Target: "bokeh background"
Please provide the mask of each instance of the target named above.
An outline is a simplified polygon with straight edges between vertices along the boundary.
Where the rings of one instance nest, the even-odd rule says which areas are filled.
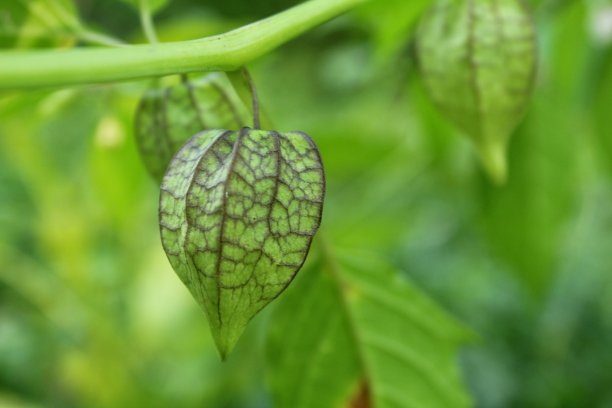
[[[279,130],[299,129],[310,133],[320,147],[328,175],[328,192],[322,228],[332,246],[374,250],[391,261],[436,301],[477,334],[477,340],[463,347],[459,361],[468,388],[478,407],[612,407],[612,9],[611,1],[551,0],[531,1],[538,30],[539,66],[537,85],[526,116],[510,145],[510,179],[504,187],[494,187],[481,171],[471,146],[432,106],[420,81],[414,58],[413,25],[428,0],[377,0],[312,31],[250,65],[264,108]],[[133,113],[147,81],[0,94],[0,407],[272,407],[265,379],[264,340],[268,312],[255,319],[227,364],[219,361],[203,315],[170,268],[160,244],[157,223],[158,189],[140,162],[133,138]],[[6,49],[87,46],[87,32],[105,33],[131,43],[145,42],[135,9],[119,0],[11,0],[0,3],[0,46]],[[191,39],[222,32],[289,7],[299,1],[235,0],[214,1],[174,0],[155,17],[158,34],[163,41]]]

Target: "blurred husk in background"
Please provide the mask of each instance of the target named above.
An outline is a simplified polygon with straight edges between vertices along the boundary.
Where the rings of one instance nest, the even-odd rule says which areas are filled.
[[[612,209],[612,114],[612,5],[607,1],[547,0],[533,2],[539,47],[539,76],[526,116],[509,144],[509,179],[504,187],[493,186],[484,175],[470,146],[431,104],[416,69],[412,37],[414,23],[429,1],[378,0],[297,39],[251,65],[262,103],[279,130],[304,130],[319,144],[329,180],[323,225],[328,241],[339,247],[367,248],[383,255],[480,337],[461,354],[461,368],[478,407],[609,406],[612,402],[612,270]],[[134,108],[148,81],[1,95],[0,100],[0,406],[124,407],[145,406],[267,407],[272,405],[261,370],[264,366],[263,339],[270,313],[256,317],[226,365],[218,361],[205,319],[171,269],[160,246],[157,222],[158,189],[140,162],[132,133]],[[294,5],[297,1],[208,2],[180,0],[163,8],[156,21],[162,41],[182,40],[220,32]],[[0,37],[0,46],[7,48],[67,47],[83,42],[38,1],[4,3],[11,17]],[[81,1],[75,10],[91,28],[134,42],[142,42],[137,13],[120,1]]]

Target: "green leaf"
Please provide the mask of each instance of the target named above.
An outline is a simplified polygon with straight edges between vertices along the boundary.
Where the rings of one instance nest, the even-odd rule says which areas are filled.
[[[297,408],[370,406],[379,408],[394,407],[462,407],[470,405],[470,400],[463,388],[457,367],[457,346],[468,337],[468,332],[407,281],[392,267],[373,255],[346,253],[334,260],[328,255],[305,273],[277,306],[273,316],[268,338],[269,379],[276,406]]]
[[[184,82],[176,86],[165,88],[153,87],[146,92],[140,102],[135,116],[135,135],[142,159],[148,171],[156,180],[161,181],[168,164],[172,157],[189,138],[202,130],[221,128],[239,128],[247,124],[248,112],[223,74],[210,74],[199,80],[194,82]]]
[[[318,150],[308,135],[297,132],[281,133],[243,128],[239,131],[213,130],[196,135],[179,152],[172,161],[162,184],[160,200],[160,225],[163,246],[174,269],[207,314],[212,333],[222,358],[229,353],[252,317],[282,292],[290,283],[304,262],[312,239],[320,224],[325,185],[322,165]]]
[[[420,66],[431,97],[445,115],[469,136],[475,144],[484,166],[494,181],[501,183],[506,180],[506,150],[510,134],[521,120],[532,89],[536,62],[536,45],[534,27],[530,15],[520,0],[438,0],[421,21],[417,38]]]

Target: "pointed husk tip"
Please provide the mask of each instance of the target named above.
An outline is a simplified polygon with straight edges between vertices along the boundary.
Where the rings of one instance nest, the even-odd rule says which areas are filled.
[[[214,341],[220,357],[222,361],[225,361],[234,348],[237,342],[243,333],[246,326],[238,324],[230,325],[226,324],[217,329],[211,327]]]
[[[507,161],[506,148],[503,143],[498,143],[492,142],[490,143],[482,143],[477,146],[480,159],[485,171],[493,183],[499,186],[506,184],[508,173],[508,166]]]

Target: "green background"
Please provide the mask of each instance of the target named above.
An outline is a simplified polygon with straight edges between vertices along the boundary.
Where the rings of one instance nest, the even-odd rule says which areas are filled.
[[[483,174],[470,143],[437,112],[426,95],[414,61],[413,24],[428,1],[378,0],[312,31],[250,65],[264,109],[278,130],[305,130],[319,145],[329,179],[322,228],[328,246],[373,250],[411,278],[412,282],[476,334],[457,356],[464,381],[477,407],[612,407],[612,27],[612,4],[604,1],[553,0],[533,2],[539,45],[538,81],[525,118],[511,139],[508,184],[494,187]],[[267,311],[255,319],[228,362],[220,363],[203,314],[172,271],[160,245],[157,218],[158,188],[139,161],[132,130],[134,110],[147,81],[56,90],[5,93],[0,96],[0,407],[272,407],[266,372],[265,337],[272,315]],[[177,1],[165,6],[155,20],[162,41],[178,41],[222,32],[294,5],[297,1]],[[73,47],[80,44],[68,25],[44,7],[46,1],[22,0],[0,4],[0,46],[7,48]],[[124,3],[108,0],[82,0],[75,5],[57,1],[87,26],[130,42],[143,42],[137,12]]]

